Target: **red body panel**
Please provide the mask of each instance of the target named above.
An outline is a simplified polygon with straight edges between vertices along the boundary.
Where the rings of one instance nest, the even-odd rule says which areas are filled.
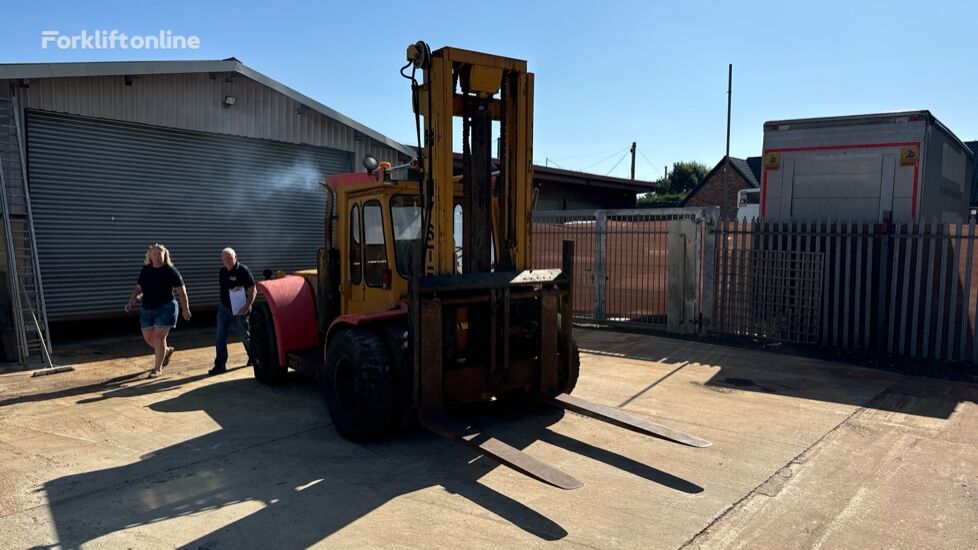
[[[335,191],[340,188],[345,187],[369,185],[384,183],[385,171],[381,169],[378,169],[369,174],[366,172],[357,172],[327,176],[324,182],[326,186]]]
[[[263,281],[256,285],[268,303],[273,317],[280,365],[286,366],[286,352],[318,346],[319,341],[318,337],[314,293],[303,277],[287,276],[282,278]]]
[[[326,341],[328,342],[329,338],[336,328],[343,325],[356,326],[373,322],[389,320],[407,317],[407,311],[403,309],[397,309],[378,312],[342,315],[334,319],[327,331],[327,336]]]

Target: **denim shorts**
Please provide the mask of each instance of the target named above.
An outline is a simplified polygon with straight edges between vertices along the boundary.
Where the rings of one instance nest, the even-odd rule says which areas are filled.
[[[164,328],[175,328],[177,323],[177,316],[178,304],[176,300],[172,300],[171,302],[167,303],[160,307],[152,309],[143,309],[140,315],[140,323],[143,330],[150,329],[155,327]]]

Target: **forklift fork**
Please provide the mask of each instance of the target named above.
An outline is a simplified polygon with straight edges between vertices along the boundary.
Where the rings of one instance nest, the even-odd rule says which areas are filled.
[[[571,358],[573,347],[571,330],[572,326],[573,242],[565,241],[563,248],[562,277],[566,284],[545,286],[540,292],[540,322],[539,385],[536,392],[538,402],[568,410],[639,433],[698,448],[709,447],[711,443],[703,439],[632,415],[622,410],[594,403],[558,391],[559,378],[557,369],[566,368]],[[533,478],[562,489],[574,489],[582,486],[581,482],[572,476],[529,455],[472,426],[459,421],[444,412],[443,344],[441,330],[443,301],[437,298],[420,299],[420,324],[426,328],[426,337],[421,340],[419,363],[421,405],[419,415],[419,423],[430,431],[462,443],[505,465]]]

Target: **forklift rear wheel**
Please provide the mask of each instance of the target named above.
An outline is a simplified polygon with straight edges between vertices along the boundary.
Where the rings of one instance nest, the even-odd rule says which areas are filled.
[[[254,376],[261,383],[271,385],[279,384],[285,380],[286,369],[281,366],[279,362],[274,323],[268,303],[255,303],[249,318]]]
[[[380,337],[372,331],[358,327],[343,328],[330,337],[325,355],[322,380],[322,390],[324,403],[338,432],[345,438],[355,441],[364,441],[378,439],[391,431],[394,423],[394,381],[390,359]]]

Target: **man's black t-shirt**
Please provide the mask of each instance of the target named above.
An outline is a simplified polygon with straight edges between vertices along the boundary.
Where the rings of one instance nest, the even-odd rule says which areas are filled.
[[[150,264],[143,267],[137,281],[143,292],[142,305],[143,309],[156,309],[173,300],[173,288],[183,286],[184,282],[178,270],[174,267],[166,265],[156,268]]]
[[[249,288],[255,285],[254,279],[248,267],[239,263],[237,263],[230,271],[223,267],[220,270],[219,280],[220,284],[220,299],[222,304],[230,308],[231,304],[230,299],[230,289],[238,287]],[[231,312],[235,314],[238,312]]]

